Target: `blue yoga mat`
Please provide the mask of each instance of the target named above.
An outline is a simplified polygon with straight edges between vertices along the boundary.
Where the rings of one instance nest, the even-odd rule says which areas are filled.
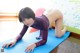
[[[66,32],[63,37],[59,38],[56,37],[54,33],[54,29],[50,30],[49,30],[47,43],[45,45],[35,48],[33,52],[30,53],[48,53],[55,48],[65,40],[67,39],[70,33],[71,32]],[[39,31],[37,31],[32,33],[31,33],[27,35],[25,33],[25,35],[21,41],[17,43],[14,47],[10,48],[4,48],[4,53],[28,53],[26,52],[25,51],[26,48],[29,44],[34,43],[38,41],[39,41],[41,40],[37,40],[35,37],[39,36]],[[7,41],[0,43],[0,49],[1,49],[3,44],[10,41],[9,39],[8,41]]]

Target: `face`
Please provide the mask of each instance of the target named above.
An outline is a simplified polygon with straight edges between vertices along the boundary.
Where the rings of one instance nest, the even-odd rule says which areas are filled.
[[[34,21],[32,18],[27,19],[26,17],[23,22],[25,25],[29,26],[33,25]]]

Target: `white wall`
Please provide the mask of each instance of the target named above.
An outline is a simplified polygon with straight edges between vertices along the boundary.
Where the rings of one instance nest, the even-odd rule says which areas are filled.
[[[46,9],[52,8],[61,10],[62,14],[63,12],[64,17],[64,21],[63,21],[65,25],[70,25],[68,26],[74,27],[80,29],[80,0],[0,0],[0,14],[2,12],[15,13],[19,11],[20,9],[26,6],[31,7],[34,11],[38,8],[42,7]]]

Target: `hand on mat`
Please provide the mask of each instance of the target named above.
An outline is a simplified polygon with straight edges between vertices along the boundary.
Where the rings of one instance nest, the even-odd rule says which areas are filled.
[[[10,46],[11,47],[15,45],[16,44],[16,40],[12,41],[8,43],[6,43],[1,47],[4,48],[8,48]]]
[[[34,49],[36,46],[36,44],[32,44],[28,46],[25,51],[29,53],[34,50]]]

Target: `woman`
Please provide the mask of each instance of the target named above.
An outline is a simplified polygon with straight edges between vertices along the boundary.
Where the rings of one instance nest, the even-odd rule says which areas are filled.
[[[47,42],[48,32],[48,28],[53,26],[50,24],[55,23],[55,35],[58,37],[62,37],[66,31],[66,28],[63,28],[62,30],[62,24],[63,18],[62,13],[58,10],[52,11],[54,10],[46,11],[45,10],[44,14],[38,17],[35,17],[35,14],[31,8],[27,7],[24,8],[22,8],[19,13],[19,21],[23,23],[24,25],[22,30],[19,34],[14,40],[15,41],[13,41],[9,43],[4,44],[3,47],[7,47],[10,46],[10,47],[14,46],[17,42],[21,40],[27,30],[29,26],[32,27],[33,27],[40,30],[40,37],[43,39],[41,40],[40,41],[29,45],[25,50],[25,51],[30,52],[31,51],[36,47],[43,45]]]

